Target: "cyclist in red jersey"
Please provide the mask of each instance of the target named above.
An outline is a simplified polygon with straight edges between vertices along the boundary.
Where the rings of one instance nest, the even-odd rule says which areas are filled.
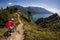
[[[13,17],[10,21],[6,22],[6,28],[10,31],[12,31],[14,27],[14,21]]]

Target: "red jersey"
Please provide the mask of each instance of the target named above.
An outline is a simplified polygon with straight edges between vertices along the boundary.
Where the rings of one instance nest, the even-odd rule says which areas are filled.
[[[8,21],[6,24],[6,28],[8,28],[13,25],[14,25],[14,21]]]

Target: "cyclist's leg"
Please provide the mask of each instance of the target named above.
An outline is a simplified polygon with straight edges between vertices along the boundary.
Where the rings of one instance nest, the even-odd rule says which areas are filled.
[[[10,31],[13,32],[15,31],[15,27],[14,26],[10,26]]]
[[[13,27],[12,25],[13,29],[17,29],[16,28],[13,24]]]
[[[12,33],[13,27],[11,25],[8,29],[9,32]]]
[[[16,27],[14,26],[12,26],[14,31],[16,30]]]

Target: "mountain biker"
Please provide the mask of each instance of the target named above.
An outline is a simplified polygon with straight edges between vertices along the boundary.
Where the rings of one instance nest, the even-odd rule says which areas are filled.
[[[6,23],[6,27],[11,33],[14,28],[14,19],[13,18],[7,22]]]

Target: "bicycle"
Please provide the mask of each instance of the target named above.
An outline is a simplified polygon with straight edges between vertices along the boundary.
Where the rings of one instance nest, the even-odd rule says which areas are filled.
[[[13,33],[15,31],[16,27],[13,27],[13,30],[11,31],[10,30],[6,31],[3,35],[5,38],[7,40],[7,38],[11,36],[11,33]]]

